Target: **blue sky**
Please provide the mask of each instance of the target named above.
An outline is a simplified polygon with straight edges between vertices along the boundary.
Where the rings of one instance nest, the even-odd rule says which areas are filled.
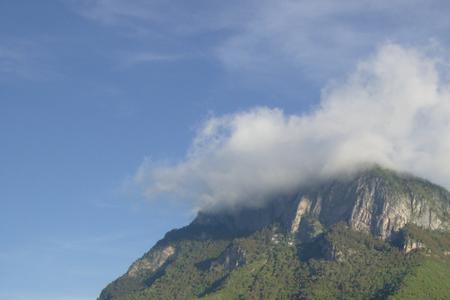
[[[208,118],[247,110],[256,106],[279,107],[289,114],[304,114],[317,107],[323,88],[343,78],[362,60],[370,56],[384,43],[391,42],[427,53],[437,53],[444,62],[448,57],[450,4],[446,1],[349,1],[339,4],[334,1],[215,1],[65,0],[42,1],[2,0],[0,7],[0,205],[0,300],[82,300],[95,299],[106,284],[123,273],[132,261],[144,253],[168,230],[185,225],[194,217],[190,204],[160,197],[162,201],[151,201],[128,185],[145,159],[157,162],[178,162],[183,160],[197,129]]]

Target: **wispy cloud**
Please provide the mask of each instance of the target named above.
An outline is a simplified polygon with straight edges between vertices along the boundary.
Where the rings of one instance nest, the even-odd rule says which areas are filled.
[[[162,17],[157,9],[163,3],[157,3],[160,1],[154,1],[134,0],[130,1],[116,0],[83,0],[81,1],[66,1],[82,15],[88,18],[108,24],[114,24],[129,18],[133,18],[147,20],[158,20]]]
[[[0,79],[8,80],[17,78],[31,80],[45,80],[51,78],[59,77],[60,75],[52,68],[47,55],[38,44],[32,41],[19,39],[12,40],[4,38],[0,43]]]
[[[237,2],[221,1],[163,1],[91,0],[76,4],[76,8],[83,16],[107,25],[132,28],[135,33],[150,33],[164,39],[183,39],[184,43],[193,45],[197,43],[198,38],[212,32],[216,33],[215,38],[197,46],[203,48],[198,53],[205,53],[217,59],[230,71],[255,73],[280,74],[289,70],[296,70],[298,75],[314,78],[325,78],[348,69],[355,57],[362,57],[387,40],[415,46],[429,42],[429,38],[435,38],[445,46],[450,43],[446,33],[450,30],[450,23],[445,21],[450,10],[450,5],[445,1],[424,1],[416,0],[382,1],[354,0],[342,2],[326,0],[317,1],[293,0],[269,1],[271,0]],[[148,35],[135,34],[137,39],[148,39]]]
[[[0,47],[0,68],[1,72],[6,72],[4,73],[12,72],[14,71],[16,66],[23,60],[23,54],[16,50],[4,46]]]
[[[225,2],[219,1],[193,1],[189,2],[177,0],[168,2],[169,1],[157,0],[150,1],[140,0],[96,0],[74,1],[67,0],[66,2],[81,15],[87,18],[101,23],[105,25],[127,27],[134,30],[138,33],[146,33],[158,31],[174,34],[195,34],[229,28],[236,22],[240,20],[243,14],[247,13],[252,6],[242,2],[235,0]],[[239,10],[235,9],[239,3]]]
[[[280,109],[263,107],[220,117],[210,118],[199,130],[184,160],[178,164],[157,166],[147,162],[142,165],[136,176],[136,181],[150,198],[165,192],[175,197],[190,200],[194,207],[201,210],[243,205],[252,206],[260,205],[270,196],[289,192],[308,181],[351,171],[363,165],[376,163],[402,171],[408,171],[435,181],[450,188],[450,170],[442,166],[450,166],[450,83],[440,78],[435,57],[429,57],[413,48],[407,48],[394,44],[385,44],[373,57],[361,62],[353,73],[344,81],[330,85],[324,89],[320,105],[311,113],[299,115],[287,115]]]
[[[16,46],[12,46],[0,45],[0,73],[4,76],[9,76],[13,75],[25,78],[33,78],[33,73],[30,67],[30,57],[27,53],[23,46],[20,47]]]
[[[184,58],[187,56],[175,54],[167,54],[151,52],[138,52],[136,53],[123,53],[120,55],[121,65],[123,67],[131,67],[137,65],[152,63],[159,62],[173,62]]]
[[[270,73],[280,65],[297,69],[305,76],[326,78],[348,69],[354,60],[362,57],[387,40],[412,45],[427,43],[430,37],[445,36],[444,32],[450,28],[450,23],[443,24],[444,11],[449,11],[449,6],[435,1],[428,2],[420,1],[347,1],[343,2],[329,1],[287,1],[261,1],[255,8],[255,15],[242,25],[239,31],[232,35],[217,46],[216,54],[226,67],[235,70],[244,70]]]

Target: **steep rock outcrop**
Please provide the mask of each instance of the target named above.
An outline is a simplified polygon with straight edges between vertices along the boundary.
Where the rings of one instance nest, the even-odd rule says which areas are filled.
[[[131,277],[135,277],[143,273],[151,273],[157,270],[167,262],[169,258],[175,254],[175,248],[171,245],[167,245],[169,246],[154,248],[148,253],[141,258],[134,262],[130,267],[126,275]]]
[[[265,203],[262,207],[247,207],[211,212],[200,212],[191,224],[183,228],[171,231],[146,254],[129,268],[128,272],[104,289],[99,299],[104,300],[122,299],[123,295],[138,293],[146,289],[163,276],[166,269],[176,262],[183,243],[193,241],[210,245],[242,239],[266,227],[276,227],[278,232],[271,237],[270,245],[277,247],[281,244],[277,236],[289,236],[289,247],[296,245],[303,248],[300,252],[300,259],[306,259],[317,255],[331,261],[343,261],[352,257],[358,251],[362,253],[366,244],[356,242],[368,236],[382,243],[386,240],[395,243],[405,226],[413,225],[427,232],[435,231],[447,234],[450,228],[450,193],[444,189],[425,180],[381,168],[377,167],[357,173],[350,177],[336,178],[300,188],[295,193],[282,195]],[[232,243],[228,248],[223,248],[217,253],[197,265],[200,269],[206,266],[205,272],[231,272],[235,269],[246,264],[248,258],[242,248]],[[399,240],[398,247],[408,252],[430,245],[433,241],[423,243],[422,239],[415,238],[408,240]],[[356,233],[355,237],[348,237],[343,244],[339,239],[349,232]],[[445,245],[439,252],[446,257],[450,245]],[[327,232],[335,231],[338,227],[337,234],[327,236]],[[308,250],[308,243],[314,246]],[[338,228],[348,228],[343,231]]]
[[[309,217],[316,219],[326,228],[343,221],[347,223],[352,229],[369,233],[382,239],[390,238],[393,233],[398,231],[407,224],[411,223],[426,229],[437,230],[450,230],[450,194],[444,189],[425,180],[405,174],[395,172],[378,167],[359,172],[352,177],[322,182],[303,189],[293,196],[287,196],[268,202],[266,206],[259,208],[245,208],[234,211],[229,211],[217,213],[200,213],[193,223],[209,226],[214,225],[225,228],[229,231],[243,234],[255,231],[274,223],[278,223],[288,232],[299,235],[302,230],[302,219]]]
[[[311,214],[316,216],[324,224],[328,227],[340,221],[346,221],[352,229],[370,233],[383,239],[389,238],[393,232],[397,232],[407,224],[410,223],[426,229],[437,230],[449,230],[450,226],[449,220],[450,196],[448,192],[441,188],[424,180],[414,177],[379,168],[361,173],[351,180],[343,181],[336,181],[323,185],[307,194],[311,202]]]

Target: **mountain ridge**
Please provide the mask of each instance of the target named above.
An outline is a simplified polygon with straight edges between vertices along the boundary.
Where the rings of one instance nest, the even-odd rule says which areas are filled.
[[[356,245],[354,251],[367,252],[375,257],[389,261],[389,255],[402,257],[400,261],[407,260],[405,255],[396,254],[397,248],[403,254],[415,252],[426,247],[403,229],[413,225],[419,231],[448,232],[450,227],[450,193],[443,188],[428,181],[406,173],[400,173],[375,165],[344,178],[328,180],[303,188],[291,197],[285,196],[274,199],[262,207],[244,208],[222,212],[201,212],[188,226],[168,232],[150,251],[133,263],[125,274],[105,288],[100,295],[99,300],[134,299],[165,299],[164,296],[174,299],[206,298],[209,294],[220,293],[220,287],[226,286],[234,276],[256,261],[257,253],[272,249],[274,245],[286,245],[276,251],[285,251],[292,259],[289,264],[298,265],[298,270],[289,270],[292,274],[288,276],[294,283],[302,277],[292,275],[302,269],[303,261],[309,263],[318,257],[322,261],[346,261],[349,256],[347,245]],[[183,279],[171,278],[169,272],[174,272],[180,276],[199,277],[185,286],[192,291],[186,293],[166,292],[173,283]],[[359,245],[360,240],[367,240],[370,245],[380,243],[386,249],[386,257],[380,255],[377,249]],[[301,299],[308,293],[302,290],[287,297]],[[339,235],[346,236],[344,246],[338,244]],[[300,289],[301,282],[287,286],[293,289]],[[277,256],[274,249],[268,257]],[[188,253],[195,250],[199,256]],[[260,249],[247,244],[259,245]]]
[[[409,221],[417,221],[422,226],[426,226],[426,221],[424,217],[428,214],[429,219],[428,226],[432,229],[438,229],[443,226],[448,229],[449,224],[441,222],[437,215],[442,213],[437,211],[438,199],[444,200],[441,207],[444,219],[450,219],[450,193],[443,188],[426,180],[407,173],[399,173],[379,166],[375,166],[345,178],[322,181],[301,189],[290,199],[286,197],[274,200],[261,208],[245,208],[227,213],[200,213],[192,224],[219,224],[235,231],[252,231],[270,224],[275,219],[296,232],[300,226],[301,216],[307,214],[322,218],[321,222],[329,226],[339,221],[349,221],[353,229],[370,231],[384,238],[389,237],[390,232],[400,229]],[[384,212],[377,212],[376,209],[403,209],[403,211],[394,211],[390,214],[407,216],[405,220],[391,220],[392,218],[378,220],[381,224],[375,224],[366,218],[373,215],[381,217]],[[407,207],[383,207],[402,202]],[[371,203],[370,200],[378,200],[382,203]],[[260,218],[262,224],[258,224],[255,218]],[[296,211],[293,218],[292,211]],[[322,207],[324,200],[326,205]],[[392,193],[388,195],[382,193]],[[367,211],[372,208],[372,212]]]

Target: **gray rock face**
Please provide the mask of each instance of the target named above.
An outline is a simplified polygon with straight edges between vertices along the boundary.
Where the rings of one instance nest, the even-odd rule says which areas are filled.
[[[100,300],[129,299],[126,295],[145,289],[161,276],[169,265],[176,262],[176,257],[181,251],[180,242],[186,240],[200,241],[209,240],[233,240],[255,232],[267,226],[277,229],[269,239],[275,245],[280,243],[280,237],[288,234],[290,246],[302,245],[306,247],[309,241],[321,241],[320,249],[313,248],[312,252],[304,251],[305,255],[314,255],[317,250],[326,259],[334,261],[344,261],[355,254],[359,246],[358,241],[363,240],[366,235],[358,232],[368,233],[381,239],[390,239],[407,252],[423,249],[427,245],[419,238],[410,238],[406,230],[414,225],[425,229],[450,231],[450,193],[444,189],[425,180],[376,167],[357,173],[353,177],[337,178],[301,188],[294,194],[281,196],[258,208],[241,208],[230,211],[210,212],[201,212],[189,226],[171,231],[140,259],[133,263],[126,273],[104,289],[99,298]],[[237,243],[231,243],[220,255],[197,264],[196,267],[220,272],[224,271],[229,272],[246,264],[248,257],[243,248]],[[350,245],[339,241],[349,227],[356,231],[356,241]],[[442,255],[450,255],[450,251],[445,247]],[[334,235],[328,234],[335,229]]]
[[[422,249],[426,247],[424,243],[420,241],[409,239],[408,238],[404,245],[403,250],[406,253],[408,253],[414,250],[421,249]]]
[[[409,223],[413,224],[426,229],[437,230],[450,230],[449,216],[450,198],[448,192],[437,186],[423,180],[406,175],[402,175],[380,169],[374,171],[366,172],[361,174],[352,180],[341,182],[337,181],[322,186],[311,193],[307,193],[301,197],[297,214],[303,215],[305,211],[316,217],[327,226],[332,225],[339,221],[346,221],[352,229],[370,233],[382,239],[386,239]],[[293,225],[298,221],[294,218]],[[296,229],[295,225],[292,229]]]
[[[130,277],[135,277],[143,273],[150,273],[154,272],[160,268],[167,260],[175,254],[175,247],[168,245],[170,246],[154,248],[147,254],[143,257],[134,262],[130,267],[126,275]]]
[[[231,230],[252,232],[273,223],[279,223],[285,230],[295,234],[300,235],[305,228],[302,224],[306,218],[313,218],[326,228],[340,222],[345,222],[354,230],[370,233],[382,239],[386,239],[409,223],[431,230],[450,230],[450,193],[442,188],[422,179],[388,170],[376,167],[369,170],[362,171],[351,178],[323,182],[312,187],[305,188],[294,196],[276,200],[269,203],[264,208],[252,209],[244,209],[234,212],[215,214],[201,214],[193,223],[210,224],[218,224]]]

